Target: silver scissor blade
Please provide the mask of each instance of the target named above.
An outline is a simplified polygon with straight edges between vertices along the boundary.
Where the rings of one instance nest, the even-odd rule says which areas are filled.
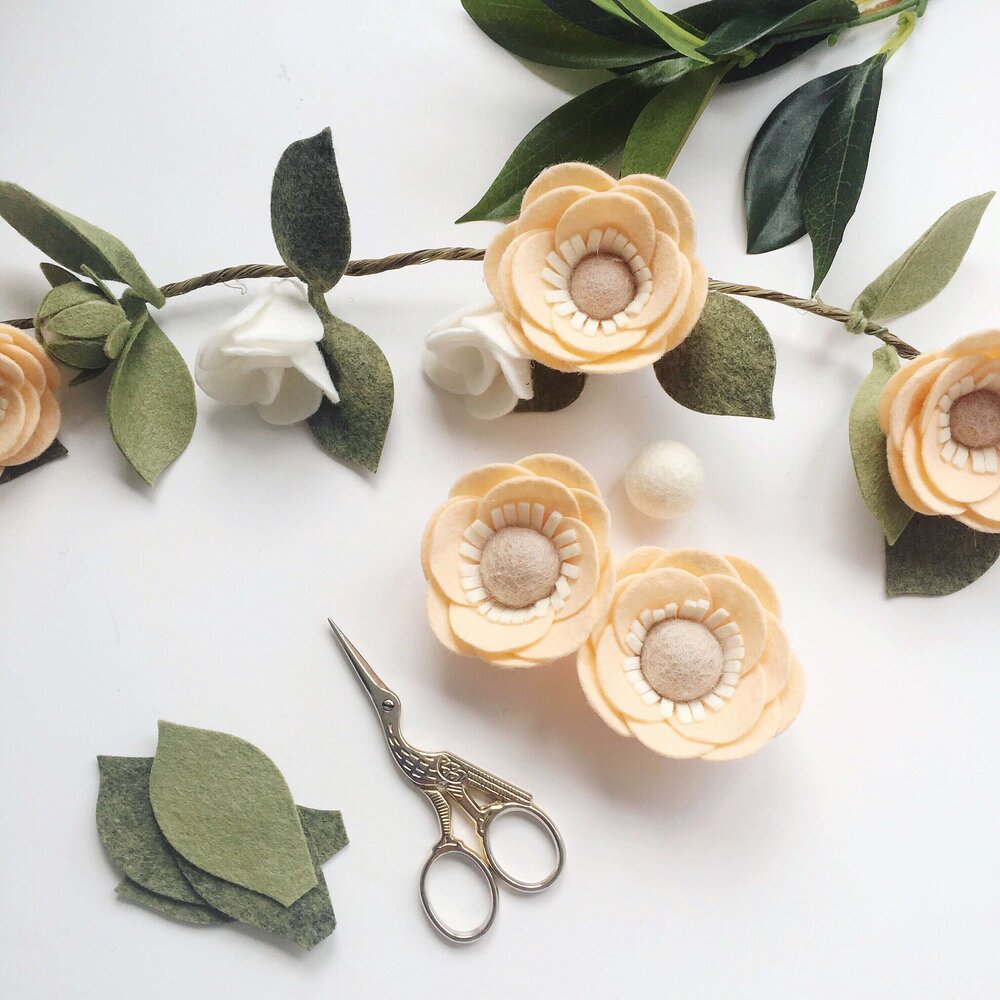
[[[346,658],[353,668],[369,695],[376,710],[381,712],[385,699],[392,698],[398,706],[398,698],[381,680],[358,650],[331,618],[328,618],[328,622]]]

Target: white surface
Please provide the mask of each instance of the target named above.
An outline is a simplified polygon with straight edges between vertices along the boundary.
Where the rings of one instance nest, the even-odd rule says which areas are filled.
[[[100,383],[65,394],[64,438],[72,457],[0,491],[0,761],[0,994],[16,998],[437,996],[473,990],[480,997],[985,997],[998,995],[997,604],[1000,568],[962,595],[936,601],[882,599],[880,533],[857,495],[846,440],[846,413],[874,346],[827,322],[762,304],[780,355],[774,424],[687,413],[661,393],[650,372],[593,380],[579,404],[561,414],[476,423],[419,375],[421,339],[434,322],[482,293],[479,267],[457,263],[344,282],[330,297],[332,308],[379,339],[397,374],[396,414],[377,480],[327,460],[303,428],[280,429],[201,397],[199,425],[190,449],[151,493],[125,467],[104,425]],[[5,4],[0,173],[120,235],[160,282],[237,262],[277,260],[267,222],[270,173],[284,145],[331,123],[354,224],[356,257],[445,244],[483,245],[496,227],[450,224],[479,196],[522,133],[590,77],[525,66],[481,36],[454,1],[282,4],[278,3]],[[804,712],[788,734],[750,760],[726,765],[666,762],[611,733],[586,706],[569,664],[511,675],[448,656],[430,638],[417,548],[424,521],[462,470],[546,448],[581,459],[608,490],[618,554],[642,543],[730,550],[759,563],[777,582],[810,688]],[[280,765],[300,803],[343,809],[353,844],[326,868],[340,924],[332,939],[305,955],[237,929],[185,928],[115,900],[115,874],[93,830],[97,754],[152,754],[158,717],[231,731],[260,744]],[[888,71],[868,184],[823,297],[844,304],[951,203],[997,185],[998,124],[989,73],[1000,14],[993,4],[938,1]],[[570,856],[562,883],[540,898],[503,896],[493,935],[470,950],[448,949],[430,931],[417,902],[416,877],[435,836],[434,814],[394,773],[367,700],[333,648],[325,615],[333,614],[404,698],[408,734],[417,745],[448,747],[531,789],[563,830]],[[872,27],[714,101],[672,174],[697,210],[703,255],[712,274],[805,293],[811,276],[807,243],[756,259],[741,253],[740,166],[754,132],[773,105],[802,81],[870,54],[890,30]],[[708,468],[707,496],[686,519],[664,526],[631,511],[619,483],[626,461],[642,443],[668,435],[694,445]],[[895,329],[925,348],[995,323],[1000,210],[994,205],[963,269],[945,294]],[[169,304],[161,321],[186,356],[242,303],[238,290],[218,288]],[[0,315],[27,315],[44,292],[35,250],[0,228]]]

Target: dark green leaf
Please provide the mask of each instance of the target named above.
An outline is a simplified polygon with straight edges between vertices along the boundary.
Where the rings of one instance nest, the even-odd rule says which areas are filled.
[[[858,16],[857,6],[849,0],[813,0],[807,3],[796,0],[791,9],[778,7],[767,10],[758,9],[738,16],[725,22],[715,29],[701,48],[703,54],[716,58],[733,53],[769,36],[783,32],[804,30],[810,26],[817,26],[817,31],[827,35],[838,24],[846,23]]]
[[[349,214],[341,185],[330,131],[328,127],[315,136],[294,142],[285,150],[275,170],[271,194],[271,224],[276,245],[284,262],[309,285],[326,292],[341,280],[350,258],[351,238]]]
[[[311,294],[310,299],[323,322],[325,332],[321,345],[332,380],[341,398],[337,405],[324,398],[318,410],[308,420],[311,431],[325,450],[336,458],[360,464],[373,473],[377,471],[392,412],[394,393],[392,373],[386,358],[375,342],[361,331],[330,313],[321,295]]]
[[[768,117],[754,139],[747,162],[744,185],[745,212],[748,238],[747,252],[752,254],[768,252],[790,244],[805,234],[806,227],[803,215],[801,176],[818,123],[849,69],[841,69],[812,80],[800,87],[778,104]]]
[[[772,394],[776,368],[775,352],[769,333],[754,312],[732,297],[716,292],[709,292],[702,316],[687,339],[655,363],[654,370],[663,389],[682,406],[703,413],[773,419]]]
[[[124,282],[146,301],[158,307],[165,303],[164,295],[150,280],[127,247],[112,235],[48,203],[15,184],[0,181],[0,215],[25,238],[53,260],[75,272],[80,272],[85,265],[102,278]]]
[[[638,173],[646,173],[664,176],[669,172],[676,158],[715,91],[727,67],[720,65],[700,68],[689,72],[663,87],[640,113],[628,136],[622,158],[621,172],[623,176]]]
[[[68,454],[67,450],[57,438],[45,452],[29,462],[14,466],[8,466],[0,470],[0,486],[18,478],[23,475],[51,462],[64,457]]]
[[[753,51],[765,50],[745,67],[735,66],[722,80],[723,84],[736,83],[760,76],[779,68],[798,58],[818,44],[822,39],[818,37],[811,37],[774,45],[772,48],[766,43],[762,46],[752,46]]]
[[[849,421],[849,438],[853,462],[860,490],[865,503],[879,522],[888,543],[894,544],[908,524],[914,513],[900,498],[893,485],[888,466],[886,439],[878,420],[878,406],[885,384],[900,367],[900,358],[891,346],[883,346],[873,352],[873,369],[859,388],[852,405]]]
[[[979,579],[996,561],[1000,553],[1000,535],[976,531],[949,517],[916,514],[895,545],[886,545],[886,592],[889,597],[906,595],[941,596],[957,592]]]
[[[534,62],[567,68],[608,68],[640,64],[663,56],[664,49],[655,45],[621,41],[585,30],[555,14],[542,0],[505,0],[502,4],[492,0],[462,0],[463,7],[484,33],[501,46],[516,55]]]
[[[754,13],[788,13],[806,0],[709,0],[683,9],[673,17],[708,36],[726,22]]]
[[[557,15],[588,32],[633,45],[641,45],[646,47],[661,48],[661,43],[658,37],[616,9],[612,12],[590,0],[542,0],[542,3]]]
[[[568,373],[557,371],[532,360],[531,365],[531,376],[533,392],[533,398],[529,400],[520,400],[512,411],[518,413],[533,412],[554,412],[565,408],[575,401],[583,391],[587,376],[581,373]]]
[[[98,378],[103,372],[107,370],[108,365],[101,369],[81,370],[68,382],[71,387],[76,387]]]
[[[611,0],[615,5],[632,19],[636,24],[646,27],[670,47],[681,54],[701,63],[710,63],[710,59],[699,51],[701,37],[691,34],[684,25],[675,21],[671,15],[666,14],[648,0]]]
[[[886,55],[880,53],[849,70],[820,119],[803,170],[801,182],[803,214],[813,246],[814,277],[812,291],[814,295],[830,269],[848,224],[856,209],[864,182],[877,115]]]

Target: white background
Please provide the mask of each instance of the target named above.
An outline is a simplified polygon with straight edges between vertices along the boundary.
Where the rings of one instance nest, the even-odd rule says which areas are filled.
[[[438,318],[483,295],[479,265],[454,263],[341,282],[329,304],[380,341],[396,374],[395,416],[377,478],[328,460],[304,428],[278,429],[200,396],[198,430],[185,456],[149,491],[124,464],[103,420],[104,380],[63,394],[66,459],[0,489],[0,993],[13,998],[439,996],[445,991],[536,997],[992,997],[998,990],[998,606],[1000,568],[957,597],[884,600],[880,535],[856,490],[846,437],[848,407],[875,345],[822,320],[761,304],[779,354],[774,423],[699,416],[671,402],[648,371],[593,380],[572,410],[478,424],[421,378],[421,338]],[[455,1],[22,4],[5,4],[0,173],[119,235],[161,283],[227,264],[277,261],[269,230],[270,175],[284,145],[331,124],[353,220],[355,257],[454,243],[483,246],[497,227],[451,223],[477,200],[521,135],[568,96],[602,77],[528,66],[487,41]],[[585,704],[571,664],[508,674],[442,652],[427,629],[418,548],[424,522],[463,470],[540,450],[562,451],[583,462],[606,488],[619,556],[639,544],[705,547],[755,560],[774,578],[808,683],[808,702],[793,729],[751,759],[718,765],[666,761],[609,731]],[[300,803],[343,810],[353,843],[326,868],[339,923],[333,937],[306,955],[245,929],[184,927],[115,899],[116,874],[93,826],[98,753],[152,755],[158,718],[237,733],[262,747],[280,765]],[[991,70],[1000,17],[995,4],[935,0],[913,38],[888,66],[867,185],[823,296],[844,305],[949,205],[997,185],[998,135]],[[452,749],[530,789],[564,832],[570,858],[561,883],[537,898],[504,894],[492,935],[472,949],[449,948],[432,934],[417,903],[416,876],[436,835],[434,815],[394,772],[367,700],[335,651],[324,620],[331,613],[405,699],[406,730],[415,744]],[[742,252],[741,184],[744,153],[770,108],[803,81],[871,54],[891,31],[886,24],[858,31],[757,82],[726,88],[711,105],[671,175],[693,202],[710,274],[806,294],[811,276],[808,243],[753,259]],[[926,349],[995,323],[1000,211],[994,205],[953,285],[895,331]],[[708,468],[707,496],[677,524],[653,523],[629,509],[620,484],[626,462],[642,444],[667,436],[693,445]],[[247,300],[236,288],[214,288],[168,304],[160,322],[190,362],[203,338]],[[31,315],[45,289],[34,250],[5,226],[0,231],[0,316]]]

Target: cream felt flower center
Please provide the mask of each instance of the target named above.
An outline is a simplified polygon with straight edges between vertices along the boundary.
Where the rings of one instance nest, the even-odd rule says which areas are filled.
[[[590,317],[601,320],[609,319],[626,308],[635,297],[637,287],[633,272],[626,261],[614,255],[601,253],[584,256],[570,274],[569,289],[570,296],[580,310]]]
[[[690,701],[709,693],[720,680],[724,664],[722,648],[718,640],[699,623],[676,619],[654,625],[643,642],[640,657],[640,668],[645,679],[660,696],[675,701]]]
[[[1000,397],[993,388],[1000,380],[995,372],[978,381],[970,375],[953,384],[940,400],[938,417],[941,458],[958,469],[964,469],[969,465],[975,474],[996,473],[998,469],[997,443],[1000,436]]]
[[[505,527],[491,536],[485,545],[480,563],[480,573],[483,587],[494,601],[501,605],[515,609],[525,608],[550,595],[560,574],[559,556],[552,541],[541,533],[530,528],[516,527]]]

